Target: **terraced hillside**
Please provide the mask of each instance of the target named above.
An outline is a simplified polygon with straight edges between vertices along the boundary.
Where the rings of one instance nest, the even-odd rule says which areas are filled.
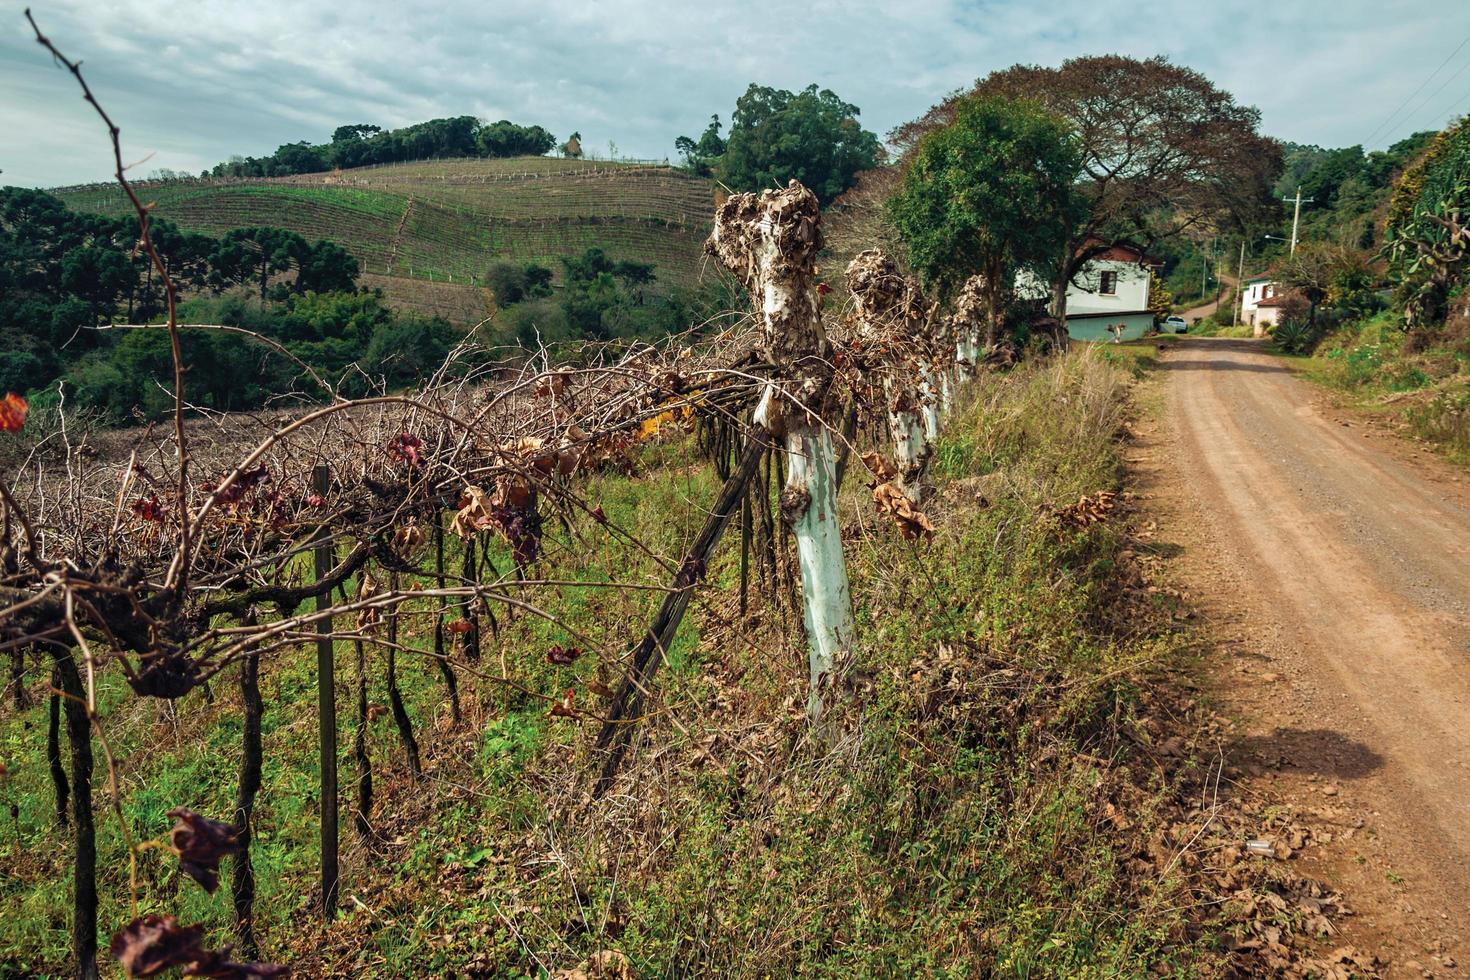
[[[271,225],[342,243],[360,260],[368,284],[382,287],[395,306],[471,322],[485,315],[484,272],[496,259],[543,263],[560,272],[556,258],[598,245],[615,258],[655,263],[660,287],[692,286],[702,269],[702,245],[713,215],[714,184],[668,167],[532,157],[504,159],[437,160],[264,180],[142,182],[143,197],[156,203],[156,213],[188,229],[215,234],[240,226]],[[106,214],[126,214],[128,203],[114,185],[93,185],[55,190],[73,209]]]

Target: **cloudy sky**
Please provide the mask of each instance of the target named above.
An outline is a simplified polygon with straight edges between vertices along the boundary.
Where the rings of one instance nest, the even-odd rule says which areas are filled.
[[[293,140],[326,141],[337,124],[366,121],[389,127],[439,116],[466,114],[544,125],[560,137],[576,129],[592,152],[662,158],[680,133],[697,135],[712,112],[724,118],[749,82],[795,89],[814,81],[861,107],[863,123],[881,134],[917,115],[947,92],[1015,61],[1045,64],[1086,53],[1161,54],[1198,69],[1262,112],[1267,133],[1300,142],[1377,147],[1470,110],[1470,42],[1470,1],[1454,0],[1140,0],[1128,4],[1086,0],[808,0],[800,5],[748,0],[496,0],[490,3],[342,0],[31,0],[35,16],[65,54],[82,59],[89,81],[122,129],[125,154],[140,176],[161,168],[197,171],[235,153],[258,155]],[[104,133],[72,82],[35,43],[18,4],[0,6],[0,183],[45,186],[106,179],[111,169]]]

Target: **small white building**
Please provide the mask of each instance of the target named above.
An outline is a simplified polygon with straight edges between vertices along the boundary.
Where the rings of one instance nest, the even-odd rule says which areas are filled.
[[[1269,276],[1259,276],[1245,281],[1241,296],[1240,318],[1242,323],[1252,326],[1254,335],[1260,337],[1265,335],[1268,327],[1274,327],[1280,320],[1281,306],[1285,293],[1280,283],[1271,280]]]
[[[1154,313],[1148,308],[1154,268],[1161,263],[1129,245],[1118,242],[1090,260],[1068,287],[1066,323],[1070,338],[1082,340],[1132,339],[1141,336],[1154,326]]]
[[[1090,260],[1067,287],[1066,326],[1070,337],[1077,340],[1102,341],[1138,338],[1154,327],[1154,316],[1148,305],[1154,270],[1160,263],[1129,244],[1117,243]],[[1048,286],[1026,272],[1017,277],[1017,291],[1022,297],[1039,298],[1051,296]]]

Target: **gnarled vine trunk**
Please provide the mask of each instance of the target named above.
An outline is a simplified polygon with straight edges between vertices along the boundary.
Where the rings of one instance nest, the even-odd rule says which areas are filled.
[[[57,824],[61,827],[66,827],[69,822],[68,810],[69,784],[62,762],[59,740],[62,697],[55,691],[60,689],[60,673],[54,667],[51,674],[51,686],[55,689],[49,698],[48,713],[47,748],[48,764],[54,791]]]
[[[446,597],[442,594],[446,586],[444,540],[444,530],[442,516],[436,509],[433,536],[435,552],[435,582],[440,594],[436,601],[436,613],[433,643],[433,657],[440,671],[450,698],[452,722],[457,725],[462,717],[456,673],[449,662],[445,641],[445,621]]]
[[[846,270],[846,281],[854,302],[860,330],[869,348],[886,352],[882,363],[873,366],[880,372],[885,412],[893,445],[899,488],[914,503],[920,500],[922,476],[927,468],[938,426],[940,391],[934,390],[933,354],[929,344],[930,311],[917,287],[903,277],[892,259],[878,249],[868,249],[854,258]]]
[[[239,849],[232,860],[231,897],[235,913],[237,938],[242,951],[250,960],[259,957],[258,941],[255,934],[253,907],[256,889],[250,849],[253,837],[253,814],[256,797],[261,786],[263,753],[262,738],[263,703],[259,687],[259,653],[251,651],[240,662],[240,691],[243,713],[242,756],[240,765],[235,808],[235,822],[239,828]],[[247,624],[254,624],[255,612],[251,608],[244,620]]]
[[[80,980],[95,980],[98,976],[97,957],[97,917],[96,842],[91,793],[93,762],[90,721],[86,704],[86,696],[73,652],[60,647],[55,654],[55,665],[63,698],[71,756],[71,785],[72,821],[74,827],[73,938],[74,976]]]
[[[387,614],[386,677],[391,712],[408,760],[411,773],[415,780],[421,777],[421,765],[419,748],[413,731],[412,724],[405,707],[397,681],[396,670],[396,649],[399,635],[397,606],[393,606]],[[397,573],[393,572],[390,578],[390,589],[396,593],[398,587]]]
[[[754,414],[754,420],[785,440],[787,478],[781,497],[781,511],[796,540],[809,645],[810,690],[807,714],[816,721],[824,710],[823,695],[840,657],[851,643],[854,627],[849,584],[841,542],[831,425],[836,417],[830,374],[830,350],[821,319],[814,263],[822,244],[819,204],[813,193],[794,180],[784,190],[732,195],[720,208],[706,249],[742,281],[753,297],[764,336],[764,354],[778,370]]]

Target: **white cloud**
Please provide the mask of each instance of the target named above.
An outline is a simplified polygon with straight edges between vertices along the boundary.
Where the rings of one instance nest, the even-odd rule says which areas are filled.
[[[1211,4],[1149,0],[1120,4],[1060,0],[1043,6],[1031,0],[913,0],[905,5],[876,0],[637,2],[633,0],[509,0],[487,5],[390,2],[167,0],[57,0],[34,11],[63,52],[84,59],[90,82],[123,128],[126,152],[135,157],[154,154],[145,166],[195,170],[235,153],[266,154],[285,141],[323,140],[344,121],[397,125],[461,112],[539,123],[562,135],[576,129],[598,150],[613,139],[624,154],[663,158],[679,133],[696,133],[713,111],[725,116],[750,81],[794,89],[814,81],[862,107],[865,124],[881,133],[917,115],[947,92],[1014,62],[1052,64],[1072,55],[1115,51],[1140,56],[1161,53],[1201,71],[1262,111],[1266,131],[1283,138],[1334,146],[1362,142],[1470,30],[1470,4],[1400,0],[1225,0]],[[107,178],[109,162],[102,136],[66,74],[52,69],[18,13],[0,27],[0,181],[45,185]],[[1406,119],[1394,135],[1441,124],[1453,113],[1470,110],[1469,70]],[[1470,59],[1468,46],[1419,99]]]

